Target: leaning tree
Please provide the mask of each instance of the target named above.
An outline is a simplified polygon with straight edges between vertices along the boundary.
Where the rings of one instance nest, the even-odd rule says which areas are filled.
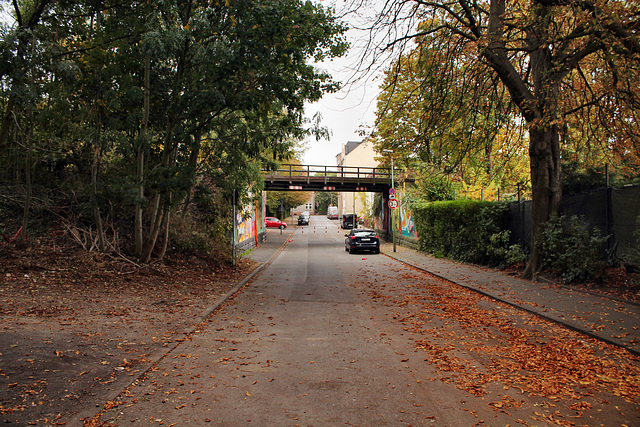
[[[577,113],[593,125],[583,128],[583,137],[588,139],[590,131],[606,144],[607,149],[637,155],[640,141],[637,118],[640,107],[637,89],[640,78],[640,15],[636,1],[571,0],[438,0],[392,0],[384,2],[369,27],[372,35],[367,52],[369,65],[378,64],[385,55],[397,57],[398,52],[415,47],[412,41],[439,40],[438,49],[444,49],[442,57],[456,64],[473,60],[487,67],[486,79],[504,87],[528,129],[533,211],[532,218],[534,239],[542,224],[559,211],[561,202],[561,133],[569,126],[575,126]],[[532,245],[534,249],[525,275],[532,276],[539,268],[539,256],[536,246]],[[355,10],[366,5],[362,0],[354,0],[351,5]],[[477,86],[477,78],[461,80]]]

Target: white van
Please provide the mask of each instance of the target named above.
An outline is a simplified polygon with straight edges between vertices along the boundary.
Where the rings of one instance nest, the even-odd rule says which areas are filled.
[[[335,206],[329,206],[328,209],[327,213],[327,217],[330,219],[337,219],[339,218],[338,213],[338,208]]]

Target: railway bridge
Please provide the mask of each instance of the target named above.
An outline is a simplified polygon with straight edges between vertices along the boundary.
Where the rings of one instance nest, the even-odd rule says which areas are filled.
[[[279,169],[271,171],[263,170],[263,175],[265,183],[265,190],[278,191],[325,191],[348,192],[374,192],[387,194],[392,186],[392,177],[396,185],[401,182],[414,184],[414,180],[403,177],[393,176],[390,168],[351,166],[327,166],[283,164]]]

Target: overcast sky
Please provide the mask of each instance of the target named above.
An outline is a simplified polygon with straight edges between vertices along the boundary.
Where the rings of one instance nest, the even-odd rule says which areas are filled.
[[[319,141],[310,138],[307,143],[307,149],[303,157],[303,164],[336,166],[336,156],[341,150],[342,145],[350,141],[358,141],[364,139],[357,133],[362,127],[369,128],[373,125],[375,119],[376,99],[379,82],[371,77],[365,81],[346,86],[340,91],[334,94],[327,94],[319,102],[306,105],[306,116],[311,118],[318,112],[321,116],[321,124],[332,132],[329,140],[323,139]],[[330,72],[337,81],[346,82],[352,77],[344,58],[328,64],[323,64],[319,67]]]
[[[358,134],[359,129],[370,130],[375,120],[376,98],[379,92],[380,79],[374,74],[368,73],[363,79],[361,70],[362,52],[360,46],[368,40],[369,35],[368,31],[351,29],[347,33],[348,40],[352,47],[344,57],[315,65],[320,69],[329,72],[335,79],[343,84],[343,89],[334,94],[327,94],[319,102],[306,105],[306,117],[311,118],[317,113],[321,114],[321,124],[332,132],[329,140],[324,139],[319,141],[309,139],[306,145],[307,149],[303,156],[303,163],[310,165],[323,165],[332,166],[336,165],[336,155],[341,152],[341,147],[349,141],[359,141],[364,138]],[[366,12],[373,13],[371,8],[361,12],[348,14],[342,19],[347,23],[362,27],[368,18],[362,15]],[[341,15],[343,11],[339,9],[341,5],[348,2],[338,2],[337,15]],[[323,6],[334,2],[329,1],[322,1]],[[376,2],[369,2],[372,7]]]

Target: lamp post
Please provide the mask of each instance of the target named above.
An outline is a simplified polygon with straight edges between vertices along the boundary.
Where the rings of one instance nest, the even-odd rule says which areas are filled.
[[[383,153],[389,153],[391,160],[391,186],[395,191],[394,172],[394,160],[393,155],[394,151],[390,149],[383,149]],[[395,218],[395,209],[393,209],[391,213],[391,222],[392,234],[393,248],[393,252],[396,252],[396,241]]]

